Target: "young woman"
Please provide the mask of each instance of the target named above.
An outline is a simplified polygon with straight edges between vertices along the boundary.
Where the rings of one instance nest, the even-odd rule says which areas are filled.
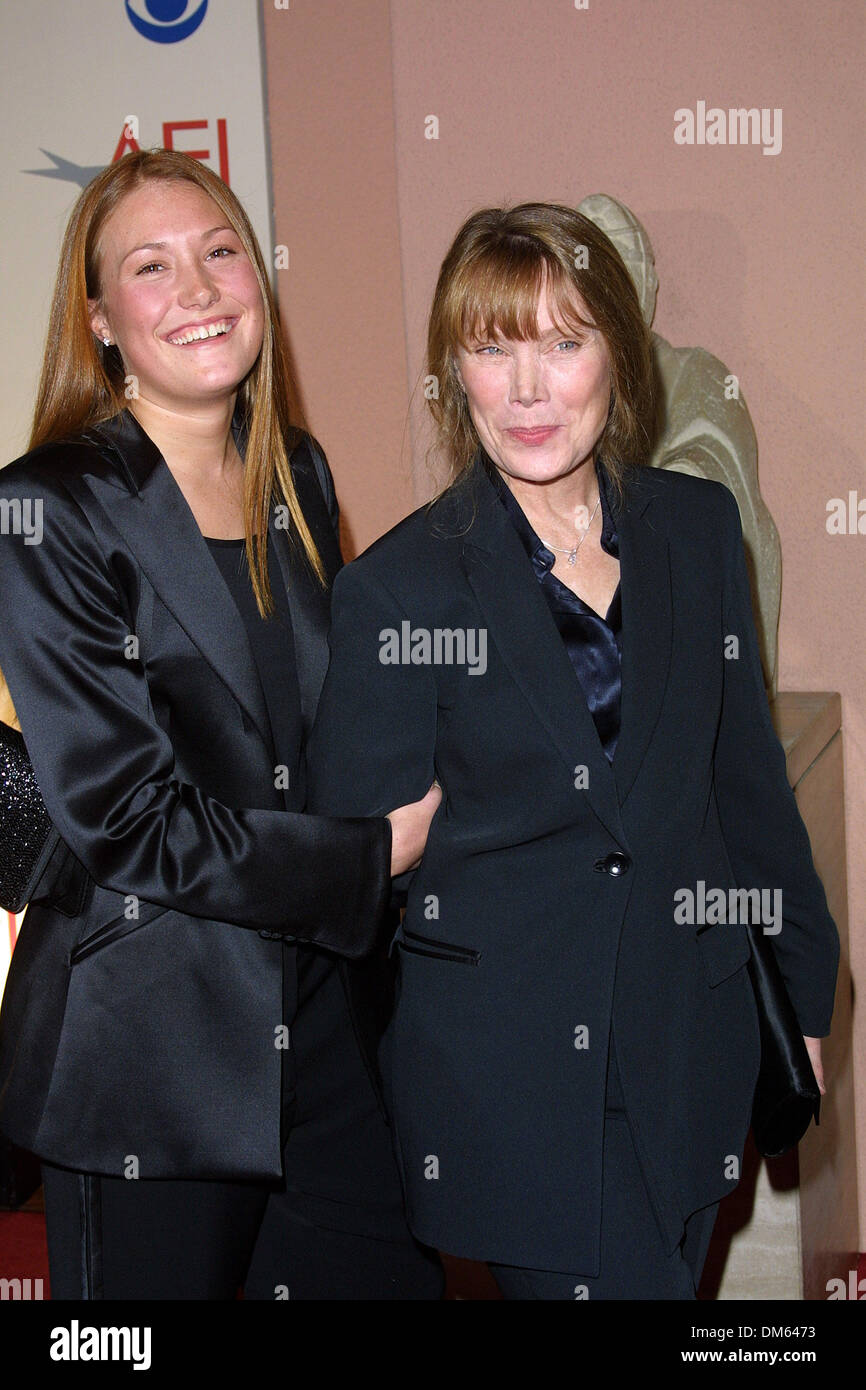
[[[340,565],[336,503],[327,464],[311,439],[289,422],[289,378],[267,275],[252,229],[235,196],[210,170],[189,156],[161,151],[129,155],[100,174],[80,196],[64,239],[29,453],[0,472],[0,498],[41,518],[39,543],[13,532],[0,537],[0,657],[47,808],[70,853],[62,876],[46,881],[26,912],[0,1015],[0,1128],[42,1158],[54,1298],[232,1298],[244,1282],[248,1298],[436,1298],[442,1292],[439,1265],[408,1234],[373,1066],[380,984],[373,968],[349,964],[370,948],[395,875],[418,860],[439,792],[378,818],[330,819],[306,815],[305,747],[327,661],[328,589]]]

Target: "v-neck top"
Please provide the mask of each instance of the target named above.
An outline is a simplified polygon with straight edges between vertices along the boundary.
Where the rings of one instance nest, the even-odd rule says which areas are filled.
[[[288,769],[287,786],[289,809],[302,810],[306,799],[303,723],[290,608],[282,571],[269,531],[268,536],[268,572],[276,611],[265,620],[258,611],[246,556],[244,539],[204,538],[221,572],[245,626],[261,684],[269,716],[276,778],[282,764]]]
[[[621,582],[617,587],[606,614],[602,617],[558,579],[552,572],[556,557],[534,531],[513,493],[493,464],[488,461],[487,471],[532,564],[533,571],[548,604],[585,697],[606,757],[612,763],[620,731],[622,622]],[[619,558],[618,536],[605,484],[604,466],[599,459],[596,468],[602,515],[601,547],[610,555]]]

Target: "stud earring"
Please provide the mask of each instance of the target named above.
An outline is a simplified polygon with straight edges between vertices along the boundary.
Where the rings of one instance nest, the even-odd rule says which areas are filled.
[[[111,345],[111,341],[109,337],[107,336],[103,338],[103,342],[106,347]]]

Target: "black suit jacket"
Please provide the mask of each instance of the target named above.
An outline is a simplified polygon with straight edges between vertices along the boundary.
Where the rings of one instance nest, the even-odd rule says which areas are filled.
[[[44,535],[36,545],[15,534],[0,535],[0,658],[48,811],[74,857],[87,892],[71,918],[50,900],[30,904],[14,954],[0,1014],[0,1126],[14,1141],[52,1162],[118,1176],[130,1154],[139,1159],[139,1176],[261,1178],[279,1176],[283,936],[359,956],[366,948],[389,895],[390,824],[382,820],[329,820],[287,810],[289,792],[278,789],[265,700],[242,620],[189,508],[159,451],[128,411],[86,438],[46,445],[0,471],[0,499],[41,502]],[[271,509],[269,525],[289,593],[303,720],[312,723],[327,662],[328,597]],[[298,495],[330,580],[340,567],[333,488],[326,463],[301,442],[290,460]],[[352,995],[358,1029],[364,1034],[363,1001]],[[276,748],[276,763],[294,764],[290,750]]]
[[[659,470],[632,470],[625,507],[614,507],[620,546],[623,622],[621,733],[612,766],[608,763],[569,658],[523,547],[480,462],[472,475],[431,508],[418,510],[339,574],[333,593],[330,665],[309,750],[311,807],[332,813],[373,814],[424,794],[435,771],[444,789],[397,939],[401,971],[398,1005],[383,1048],[412,1227],[418,1237],[458,1256],[591,1274],[598,1271],[604,1101],[611,1019],[628,1113],[668,1249],[674,1250],[688,1214],[723,1197],[736,1184],[759,1062],[759,1030],[748,973],[749,931],[743,920],[681,924],[675,917],[678,890],[782,889],[784,925],[772,939],[804,1033],[824,1035],[830,1024],[839,945],[765,700],[736,502],[723,485]],[[486,633],[486,670],[445,660],[454,633]],[[388,664],[390,634],[406,632],[408,664]],[[425,662],[423,633],[433,645],[439,629],[441,664]],[[736,658],[724,655],[730,635],[740,642]]]

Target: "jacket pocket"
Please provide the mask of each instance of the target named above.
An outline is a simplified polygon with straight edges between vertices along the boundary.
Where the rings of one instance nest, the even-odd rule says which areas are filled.
[[[131,934],[146,925],[151,923],[170,910],[160,904],[142,903],[137,918],[118,917],[99,927],[88,935],[74,947],[70,955],[70,965],[74,965],[100,949]]]
[[[476,949],[444,942],[422,936],[403,927],[397,937],[397,944],[403,950],[409,953],[475,966],[479,964],[481,952]]]

